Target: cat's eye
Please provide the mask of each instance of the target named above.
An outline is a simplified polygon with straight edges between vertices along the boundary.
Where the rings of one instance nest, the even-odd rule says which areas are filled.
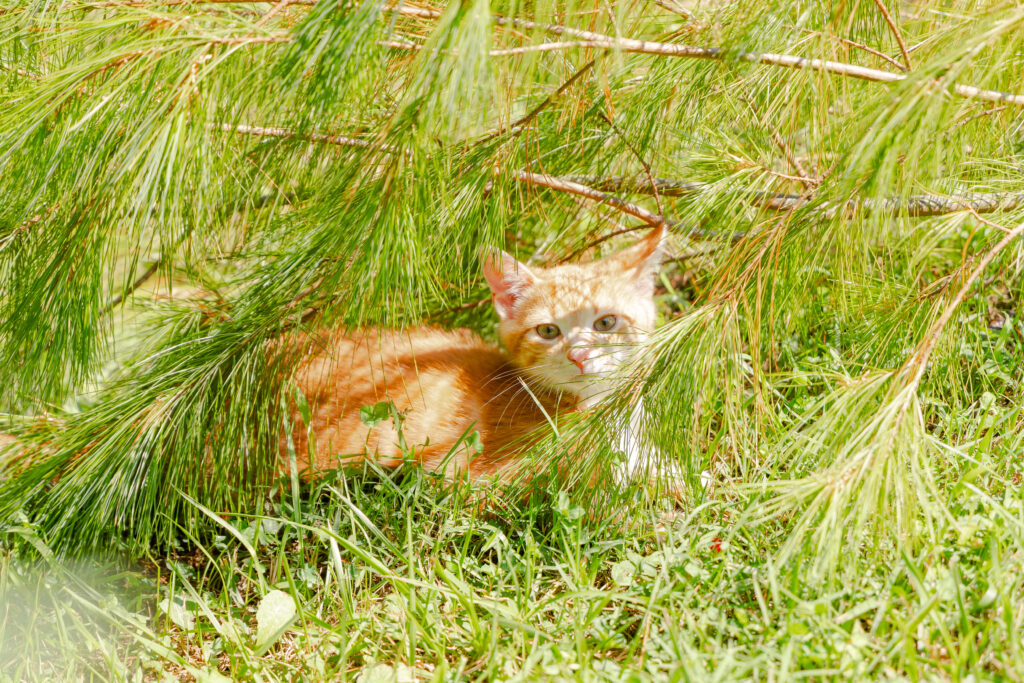
[[[560,334],[560,330],[556,325],[550,324],[540,324],[535,329],[537,333],[541,338],[549,340],[557,338]]]
[[[596,331],[601,332],[607,332],[613,329],[617,322],[617,317],[614,315],[607,315],[598,319],[593,326]]]

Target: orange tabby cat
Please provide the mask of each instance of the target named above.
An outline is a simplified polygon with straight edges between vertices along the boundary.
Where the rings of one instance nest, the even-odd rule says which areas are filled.
[[[369,457],[388,467],[402,462],[402,441],[424,467],[454,476],[509,478],[517,469],[521,454],[542,436],[550,420],[570,410],[593,408],[610,389],[609,375],[629,358],[655,324],[654,277],[661,261],[662,228],[657,228],[634,246],[590,264],[529,268],[504,252],[488,253],[482,265],[500,321],[499,334],[507,355],[467,330],[445,331],[426,327],[400,331],[370,331],[348,336],[333,332],[312,340],[294,378],[308,403],[312,424],[307,427],[297,408],[294,412],[293,445],[303,477]],[[389,400],[400,414],[401,434],[391,417],[370,427],[361,420],[359,408]],[[619,440],[633,470],[645,456],[630,429]],[[483,451],[470,448],[467,436],[478,430]],[[314,437],[314,448],[310,450],[306,434]],[[286,439],[282,439],[281,454],[287,453]]]

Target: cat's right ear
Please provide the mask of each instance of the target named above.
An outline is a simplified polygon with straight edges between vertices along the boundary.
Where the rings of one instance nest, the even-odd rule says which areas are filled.
[[[483,272],[492,292],[494,306],[499,316],[503,320],[513,317],[517,304],[529,287],[536,282],[536,277],[526,266],[507,253],[497,249],[489,249],[481,253]]]

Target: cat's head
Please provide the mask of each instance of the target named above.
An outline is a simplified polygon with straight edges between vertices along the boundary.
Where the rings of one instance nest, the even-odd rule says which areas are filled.
[[[531,378],[549,388],[574,394],[584,407],[592,405],[608,388],[605,378],[628,359],[653,329],[655,323],[654,280],[662,258],[663,227],[659,227],[630,247],[598,261],[545,268],[527,267],[505,252],[495,251],[484,254],[483,271],[493,294],[493,302],[500,319],[499,333],[513,363]]]

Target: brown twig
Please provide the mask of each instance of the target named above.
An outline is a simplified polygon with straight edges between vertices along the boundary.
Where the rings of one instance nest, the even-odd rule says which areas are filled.
[[[273,17],[275,16],[288,6],[292,4],[298,4],[293,0],[280,0],[270,8],[255,24],[255,26],[262,26]]]
[[[972,214],[976,220],[977,220],[981,223],[997,229],[1005,233],[1010,232],[1010,229],[1005,226],[985,218],[973,208],[967,205],[966,210]]]
[[[16,74],[21,77],[36,81],[41,80],[42,76],[39,74],[33,73],[23,69],[11,66],[0,61],[0,69],[6,70]]]
[[[605,234],[591,241],[570,253],[565,259],[566,261],[573,260],[590,249],[597,246],[602,243],[618,236],[643,229],[647,229],[651,227],[648,223],[644,225],[629,227],[623,227]]]
[[[623,200],[617,196],[600,191],[575,181],[543,174],[539,174],[523,171],[512,172],[513,177],[521,182],[544,187],[557,191],[578,195],[613,207],[622,212],[644,221],[650,227],[664,226],[686,237],[712,237],[734,241],[744,238],[746,232],[719,232],[686,226],[642,207]]]
[[[673,2],[668,2],[665,0],[654,0],[655,4],[656,4],[669,11],[689,19],[693,18],[693,13],[684,8],[679,6]]]
[[[1007,109],[1009,105],[1001,105],[1003,106],[993,107],[978,113],[971,115],[969,113],[960,117],[954,121],[951,129],[960,127],[972,121],[980,118],[998,113]],[[952,131],[947,131],[946,134],[947,135]]]
[[[348,146],[378,149],[391,153],[398,153],[402,151],[392,145],[378,143],[368,140],[341,135],[331,135],[316,133],[309,133],[301,134],[296,131],[281,127],[267,127],[243,125],[221,124],[220,129],[226,132],[232,132],[246,135],[281,138],[282,139],[293,138],[340,146]]]
[[[507,131],[512,131],[514,135],[518,135],[523,129],[559,96],[594,66],[596,62],[595,57],[581,67],[554,92],[547,97],[524,116],[506,128],[494,131],[482,138],[480,142],[485,142]]]
[[[14,238],[27,232],[31,226],[48,217],[61,207],[61,202],[56,202],[42,213],[38,213],[33,216],[4,236],[0,238],[0,249],[5,248]]]
[[[285,306],[286,310],[294,309],[298,304],[322,285],[324,279],[323,275],[314,282],[314,283],[298,294]]]
[[[916,386],[922,377],[931,354],[937,344],[943,330],[960,304],[964,301],[971,288],[991,261],[1007,246],[1024,233],[1024,222],[1015,228],[1006,232],[1002,239],[989,251],[982,258],[968,276],[959,290],[954,296],[940,317],[933,323],[917,348],[904,365],[904,370],[913,365],[917,366],[910,382],[911,386]]]
[[[662,205],[661,197],[657,190],[657,186],[650,165],[645,161],[640,153],[614,122],[610,116],[601,111],[601,115],[608,124],[616,133],[627,147],[643,168],[652,188],[652,193],[659,213],[664,213],[664,209]]]
[[[710,254],[719,251],[723,248],[723,244],[715,244],[699,249],[692,250],[677,256],[669,258],[663,260],[663,264],[675,263]]]
[[[873,0],[876,4],[895,37],[905,61],[908,70],[912,69],[910,57],[905,43],[899,30],[884,4],[883,0]]]
[[[767,119],[767,115],[761,116],[752,102],[743,97],[739,98],[745,102],[753,114],[766,129],[772,142],[777,146],[798,175],[797,179],[808,190],[812,190],[820,183],[811,177],[775,128]],[[652,182],[652,187],[656,190],[656,183]]]
[[[154,275],[162,264],[162,258],[160,258],[150,264],[146,269],[131,285],[128,289],[117,294],[110,300],[104,308],[104,313],[109,313],[119,305]]]
[[[435,318],[457,313],[479,307],[491,301],[492,297],[488,296],[486,297],[475,301],[464,303],[464,304],[439,311],[431,316]]]
[[[599,191],[577,182],[543,174],[538,174],[526,171],[517,171],[512,174],[518,181],[588,198],[592,200],[612,206],[625,213],[641,220],[653,227],[664,225],[668,228],[674,224],[663,216],[621,199],[610,194]]]
[[[841,36],[835,35],[801,27],[785,24],[785,26],[791,30],[798,30],[807,34],[824,36],[827,38],[833,39],[857,49],[859,49],[882,59],[902,71],[908,70],[905,66],[887,55],[866,45]]]

